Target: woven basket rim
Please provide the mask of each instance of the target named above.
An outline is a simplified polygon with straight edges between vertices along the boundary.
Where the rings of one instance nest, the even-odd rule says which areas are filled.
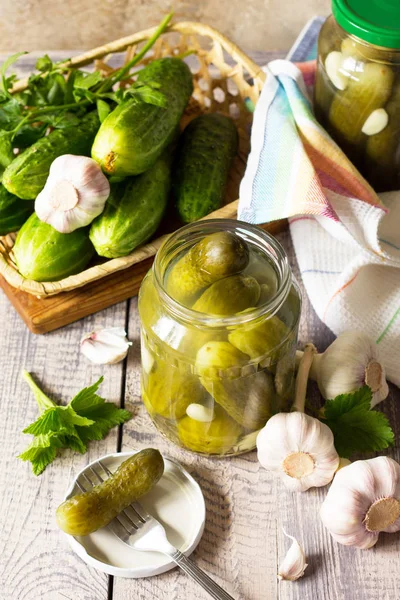
[[[136,249],[130,254],[123,257],[111,259],[99,265],[92,266],[79,273],[55,282],[39,282],[25,278],[16,270],[9,255],[9,251],[0,253],[0,273],[11,286],[38,297],[46,297],[81,287],[106,276],[129,267],[155,255],[162,244],[168,236],[164,235],[155,239]],[[253,85],[261,89],[266,78],[265,72],[235,44],[219,31],[212,27],[203,23],[192,21],[185,21],[169,25],[162,35],[175,32],[184,35],[197,35],[210,38],[218,43],[249,75],[253,81]],[[124,51],[128,48],[146,40],[153,35],[158,27],[153,27],[142,31],[113,41],[85,52],[66,61],[66,66],[79,67],[89,64],[108,55]],[[235,218],[237,214],[238,199],[207,215],[204,219],[217,218]],[[24,90],[27,85],[27,78],[15,83],[12,89],[13,93]],[[0,245],[12,248],[12,243],[7,235],[0,239]],[[230,75],[225,74],[226,78]]]

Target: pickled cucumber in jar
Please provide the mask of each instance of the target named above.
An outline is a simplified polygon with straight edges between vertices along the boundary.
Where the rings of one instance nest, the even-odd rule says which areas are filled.
[[[166,278],[166,288],[169,294],[176,300],[186,305],[192,303],[196,296],[200,293],[209,285],[221,279],[241,272],[249,263],[249,251],[246,242],[236,235],[226,231],[211,234],[205,237],[194,245],[169,268]]]
[[[192,306],[193,310],[211,315],[217,315],[226,316],[234,314],[256,306],[260,297],[260,286],[257,280],[253,277],[241,275],[236,275],[219,280],[209,286]]]
[[[248,363],[248,356],[236,349],[228,342],[213,342],[205,345],[198,353],[196,363],[197,372],[201,375],[201,383],[218,404],[239,424],[246,429],[255,430],[260,429],[274,412],[275,402],[275,390],[272,375],[263,370],[247,375],[240,368],[240,364],[244,365]]]
[[[204,391],[197,377],[188,373],[181,373],[176,367],[172,367],[162,360],[157,360],[150,372],[146,384],[145,402],[148,410],[151,414],[155,413],[163,417],[170,419],[178,419],[185,415],[187,407],[192,403],[199,402],[203,399]]]
[[[142,343],[144,347],[145,367],[142,372],[142,387],[143,401],[155,426],[171,441],[191,451],[214,455],[233,455],[253,449],[258,432],[270,417],[285,406],[285,397],[293,383],[294,354],[301,300],[296,285],[291,283],[284,251],[273,238],[259,228],[235,221],[222,221],[222,231],[217,231],[219,220],[192,224],[169,237],[155,262],[154,271],[144,281],[139,299],[139,308],[142,319]]]
[[[230,448],[236,444],[242,432],[242,427],[229,417],[229,416],[222,408],[215,406],[213,418],[210,422],[199,421],[187,416],[179,421],[177,428],[179,439],[183,446],[193,451],[208,454],[225,454]]]
[[[344,148],[351,148],[359,155],[362,141],[366,138],[362,131],[365,122],[373,111],[384,106],[391,95],[394,78],[393,70],[387,65],[375,63],[362,63],[354,61],[354,70],[349,73],[349,81],[345,90],[337,93],[331,105],[329,113],[329,126],[335,137]]]

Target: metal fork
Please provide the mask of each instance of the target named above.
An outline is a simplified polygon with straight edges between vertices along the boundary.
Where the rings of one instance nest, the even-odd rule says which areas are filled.
[[[160,552],[168,556],[188,575],[207,591],[210,596],[217,600],[234,600],[234,598],[225,591],[191,560],[169,543],[164,527],[152,516],[146,510],[139,502],[134,502],[118,515],[108,526],[119,539],[136,550],[143,551],[153,551]],[[76,479],[77,487],[84,493],[95,485],[86,474],[89,470],[100,483],[105,480],[91,464],[82,475],[86,485]],[[100,466],[108,478],[113,473],[99,459],[96,464]]]

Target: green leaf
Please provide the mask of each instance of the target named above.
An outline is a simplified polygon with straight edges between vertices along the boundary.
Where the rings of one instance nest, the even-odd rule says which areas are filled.
[[[135,84],[126,90],[125,95],[126,97],[131,96],[135,98],[139,99],[143,102],[164,108],[166,108],[168,103],[167,98],[163,93],[156,89],[157,86],[152,84],[150,85],[142,84],[140,81],[139,84]]]
[[[77,127],[80,122],[79,118],[75,113],[59,110],[52,113],[48,113],[43,115],[39,117],[41,121],[52,127],[56,129],[64,129],[70,127]]]
[[[101,99],[97,99],[97,107],[100,123],[104,123],[103,122],[110,112],[110,107],[108,103]]]
[[[3,63],[0,68],[1,82],[1,90],[7,97],[8,95],[11,99],[11,95],[8,90],[12,87],[12,84],[15,80],[15,76],[6,77],[6,73],[10,66],[16,62],[21,56],[28,52],[19,52],[12,55],[7,58]]]
[[[82,71],[76,71],[76,74],[74,83],[74,87],[78,89],[83,89],[87,90],[93,87],[103,80],[100,71],[95,71],[92,73],[86,73]]]
[[[18,458],[24,461],[30,461],[32,465],[33,474],[37,475],[41,474],[47,466],[49,464],[55,459],[59,445],[56,437],[51,435],[40,435],[35,437],[31,444],[26,449],[23,453],[20,454]]]
[[[15,63],[21,56],[27,54],[26,50],[21,52],[18,52],[14,54],[9,56],[2,64],[0,70],[1,77],[2,76],[4,76],[11,65]]]
[[[338,453],[342,457],[348,458],[354,453],[374,452],[383,450],[394,444],[394,434],[387,418],[383,413],[370,409],[372,393],[367,385],[353,393],[340,395],[334,399],[326,401],[323,412],[324,416],[322,421],[329,426],[334,435],[335,447]]]
[[[132,414],[127,410],[118,408],[115,404],[103,401],[104,402],[85,411],[87,416],[95,422],[87,427],[77,427],[77,430],[81,439],[85,443],[94,440],[101,440],[107,435],[112,428],[124,423],[132,418]]]
[[[24,371],[23,375],[31,387],[38,401],[39,407],[43,412],[35,422],[25,428],[24,433],[34,434],[35,438],[32,443],[20,457],[24,460],[31,460],[35,474],[40,474],[44,469],[56,456],[57,448],[68,448],[80,453],[86,453],[88,441],[103,439],[107,435],[111,428],[124,422],[132,417],[131,412],[118,408],[115,404],[107,402],[96,393],[103,380],[103,376],[92,385],[80,391],[67,406],[58,406],[43,393],[34,382],[30,374]]]
[[[13,137],[13,133],[2,130],[0,130],[0,171],[2,171],[11,163],[14,158],[12,141]]]
[[[38,71],[43,72],[51,71],[53,67],[53,64],[50,58],[46,53],[44,56],[39,58],[36,63],[35,67]]]

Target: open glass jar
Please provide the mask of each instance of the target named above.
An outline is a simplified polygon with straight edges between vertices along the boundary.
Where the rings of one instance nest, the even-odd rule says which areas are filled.
[[[286,254],[277,240],[259,228],[235,220],[209,220],[188,225],[171,235],[158,252],[153,267],[145,277],[139,293],[139,312],[141,320],[142,367],[142,393],[143,401],[155,425],[168,439],[189,450],[210,455],[234,455],[254,449],[257,434],[272,414],[287,407],[293,391],[295,353],[300,312],[300,295],[291,273]]]
[[[377,191],[399,189],[400,183],[400,0],[332,0],[332,14],[324,24],[319,35],[317,71],[314,98],[316,117],[341,147],[358,169]]]

